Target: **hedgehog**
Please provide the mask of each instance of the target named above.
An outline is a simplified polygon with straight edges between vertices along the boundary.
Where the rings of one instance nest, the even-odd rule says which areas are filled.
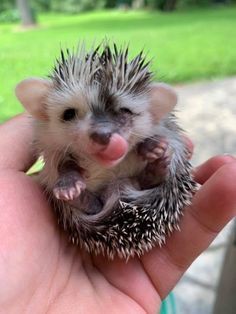
[[[174,107],[177,101],[176,95],[171,87],[163,83],[155,83],[153,73],[150,69],[150,64],[142,52],[130,59],[128,47],[119,47],[114,43],[103,41],[99,46],[87,49],[84,43],[79,44],[76,50],[61,50],[61,55],[56,61],[48,79],[34,78],[25,79],[16,86],[16,95],[32,118],[34,134],[34,146],[38,155],[43,157],[44,165],[37,178],[54,210],[60,225],[66,232],[70,241],[93,254],[102,254],[111,259],[116,256],[127,259],[134,256],[140,256],[155,246],[162,246],[172,231],[179,228],[179,221],[186,206],[190,204],[197,186],[191,174],[191,165],[188,159],[189,154],[183,135],[183,130],[178,126],[174,111]]]

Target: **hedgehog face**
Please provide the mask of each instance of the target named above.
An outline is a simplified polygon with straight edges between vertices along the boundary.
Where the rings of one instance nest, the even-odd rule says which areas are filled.
[[[101,160],[98,156],[101,156],[101,152],[106,152],[101,159],[106,159],[113,158],[112,166],[118,162],[139,142],[144,138],[150,135],[152,126],[150,114],[148,110],[148,95],[137,97],[132,97],[128,94],[120,94],[117,92],[113,94],[105,93],[102,94],[98,86],[94,85],[93,87],[81,87],[79,86],[61,91],[54,89],[50,92],[46,101],[46,108],[48,117],[46,130],[51,136],[52,145],[65,148],[68,144],[76,155],[83,155]],[[116,146],[120,146],[118,150]]]
[[[52,82],[54,87],[47,100],[49,123],[52,132],[57,129],[57,141],[68,142],[68,138],[73,143],[72,147],[76,148],[76,153],[80,152],[93,157],[98,153],[106,151],[104,158],[109,158],[109,154],[118,160],[126,154],[139,141],[150,134],[151,126],[151,120],[148,108],[151,73],[148,69],[147,64],[141,53],[131,60],[128,60],[128,49],[118,50],[115,44],[111,47],[107,44],[104,44],[103,49],[97,48],[89,52],[85,51],[83,46],[78,50],[77,54],[61,52],[61,60],[58,60],[51,75]],[[120,151],[117,146],[126,148]]]

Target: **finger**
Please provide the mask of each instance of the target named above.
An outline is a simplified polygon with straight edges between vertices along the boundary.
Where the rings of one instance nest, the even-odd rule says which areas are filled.
[[[33,139],[32,134],[32,130],[30,118],[25,114],[21,114],[6,122],[0,125],[0,147],[1,151],[0,158],[0,170],[10,169],[14,169],[22,171],[27,171],[34,161],[32,147],[32,141]]]
[[[187,209],[180,225],[181,232],[175,232],[167,242],[165,246],[161,249],[155,249],[142,257],[143,266],[162,298],[165,298],[183,274],[200,253],[205,250],[224,226],[235,216],[236,208],[236,182],[235,178],[236,174],[236,162],[231,162],[218,169],[216,173],[204,184],[195,196],[193,200],[192,206]]]
[[[96,256],[93,256],[93,263],[106,279],[109,283],[124,294],[128,296],[140,305],[145,309],[145,313],[154,313],[158,308],[161,302],[160,297],[147,274],[143,270],[142,264],[140,263],[139,259],[134,258],[129,259],[129,261],[125,261],[119,258],[115,258],[113,261],[109,260],[105,257],[100,255]],[[146,297],[143,296],[146,294]]]
[[[198,167],[194,169],[193,174],[195,179],[198,183],[202,184],[210,178],[216,171],[218,169],[225,164],[231,163],[236,161],[235,157],[228,155],[218,155],[220,156],[215,156],[206,161],[205,163]]]

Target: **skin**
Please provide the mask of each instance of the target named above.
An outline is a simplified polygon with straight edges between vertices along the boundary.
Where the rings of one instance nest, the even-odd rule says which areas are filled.
[[[203,185],[195,196],[192,205],[188,208],[181,222],[181,232],[175,232],[163,248],[155,248],[140,259],[132,259],[127,263],[118,259],[108,262],[105,258],[90,256],[77,248],[68,244],[64,235],[57,227],[54,216],[45,199],[39,186],[29,177],[24,172],[29,168],[33,161],[33,153],[30,148],[32,132],[29,121],[25,115],[20,115],[0,126],[0,145],[1,149],[0,160],[0,219],[1,223],[0,234],[0,313],[61,313],[157,313],[161,303],[161,299],[165,298],[189,266],[201,252],[205,250],[220,231],[235,215],[236,209],[236,162],[234,158],[229,156],[218,156],[209,160],[195,170],[195,179]]]

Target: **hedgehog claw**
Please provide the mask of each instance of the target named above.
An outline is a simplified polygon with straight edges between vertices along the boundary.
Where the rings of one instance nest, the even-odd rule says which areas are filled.
[[[152,139],[147,139],[139,145],[137,150],[139,155],[141,155],[143,159],[151,163],[157,160],[162,160],[170,158],[171,152],[170,154],[169,146],[165,138],[150,138]]]
[[[72,178],[67,178],[67,181],[64,176],[63,178],[59,179],[55,185],[53,189],[53,193],[54,195],[57,199],[67,201],[71,201],[77,199],[86,186],[84,182],[78,180],[74,182],[75,181],[70,179]]]

